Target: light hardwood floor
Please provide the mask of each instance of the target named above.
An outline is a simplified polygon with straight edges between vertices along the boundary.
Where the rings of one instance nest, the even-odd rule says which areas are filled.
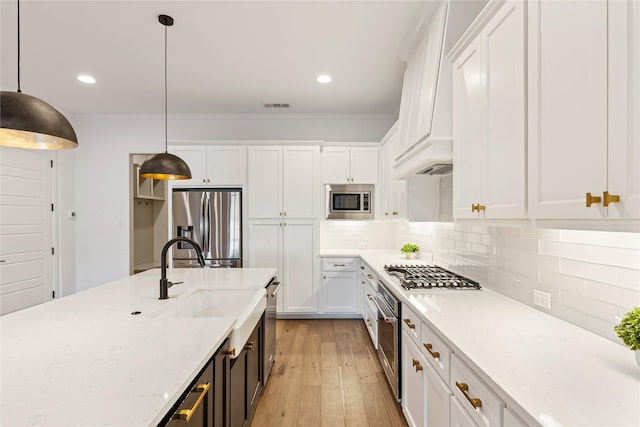
[[[394,398],[362,320],[277,320],[277,348],[275,364],[257,407],[251,427],[285,427],[289,426],[320,427],[360,427],[375,426],[386,427],[407,426],[399,405]]]

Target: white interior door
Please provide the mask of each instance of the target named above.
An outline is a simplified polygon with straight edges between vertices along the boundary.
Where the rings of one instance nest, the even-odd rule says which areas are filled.
[[[53,245],[52,196],[52,172],[51,163],[53,154],[48,151],[27,150],[2,147],[0,151],[0,315],[15,311],[53,299],[54,282],[52,249]]]

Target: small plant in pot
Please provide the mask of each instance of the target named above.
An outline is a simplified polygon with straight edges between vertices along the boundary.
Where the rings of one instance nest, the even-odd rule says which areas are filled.
[[[401,251],[401,252],[405,253],[405,257],[408,259],[414,259],[416,258],[416,254],[419,250],[419,248],[416,244],[407,243],[402,246]]]
[[[635,307],[625,315],[619,325],[615,326],[614,329],[616,333],[621,339],[630,349],[635,351],[636,361],[639,367],[640,365],[640,307]]]

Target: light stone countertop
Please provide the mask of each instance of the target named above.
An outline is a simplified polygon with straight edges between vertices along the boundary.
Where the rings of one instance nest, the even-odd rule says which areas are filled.
[[[457,355],[477,372],[486,383],[498,393],[502,400],[530,425],[561,426],[640,426],[640,369],[636,364],[633,351],[590,332],[485,288],[478,291],[430,291],[408,292],[395,283],[382,267],[389,264],[426,264],[420,260],[412,261],[405,260],[400,252],[377,250],[323,250],[320,256],[358,256],[367,263],[402,302],[411,306],[429,326],[436,330]]]
[[[160,270],[154,269],[62,298],[0,317],[0,426],[40,425],[49,426],[138,426],[155,425],[161,420],[230,333],[236,321],[235,317],[201,318],[153,318],[149,316],[196,290],[205,288],[246,289],[261,292],[277,270],[268,268],[254,269],[169,269],[167,277],[173,282],[184,281],[169,289],[169,300],[158,300]],[[134,311],[142,311],[140,315],[130,315]]]

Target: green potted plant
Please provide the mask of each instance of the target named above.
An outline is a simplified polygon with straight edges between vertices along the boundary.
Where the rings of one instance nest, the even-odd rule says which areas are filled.
[[[635,351],[636,361],[639,367],[640,365],[640,307],[635,307],[624,316],[619,325],[615,326],[614,329],[616,333],[622,340],[626,346]]]
[[[417,245],[409,243],[405,243],[407,244],[404,244],[400,250],[401,250],[401,252],[405,253],[405,257],[408,259],[415,259],[416,255],[416,254],[419,250],[419,248]]]

